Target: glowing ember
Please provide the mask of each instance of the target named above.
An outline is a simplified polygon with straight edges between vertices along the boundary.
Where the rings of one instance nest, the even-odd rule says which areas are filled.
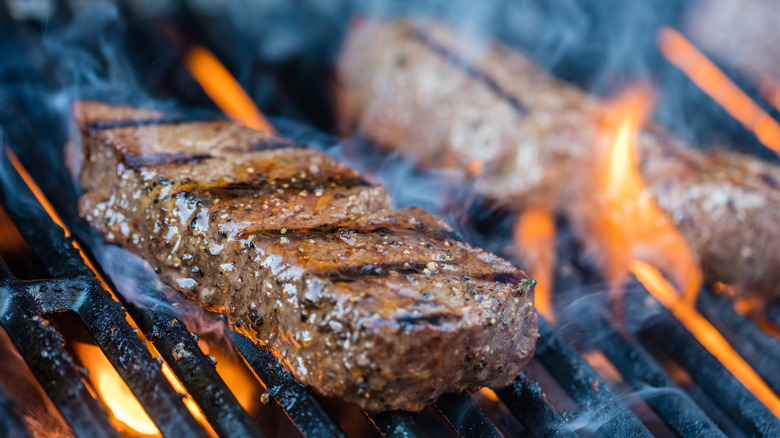
[[[652,100],[650,92],[644,88],[638,87],[625,93],[611,104],[602,125],[603,139],[612,146],[593,167],[594,192],[586,195],[580,214],[574,216],[591,254],[595,254],[609,282],[613,298],[617,298],[622,290],[628,272],[627,267],[630,260],[638,259],[652,263],[670,274],[684,292],[687,299],[693,303],[702,281],[702,275],[696,256],[674,226],[656,204],[642,182],[637,164],[636,139]]]
[[[114,417],[118,421],[142,435],[159,435],[159,431],[127,386],[103,354],[99,347],[74,341],[73,347],[81,362],[89,371],[88,377],[95,391]]]
[[[552,213],[547,210],[539,208],[527,208],[518,218],[514,231],[514,240],[518,257],[522,266],[528,267],[531,277],[537,280],[535,288],[535,306],[537,310],[548,322],[555,323],[555,314],[551,295],[553,287],[553,268],[556,256],[555,249],[555,225]]]
[[[658,41],[661,52],[666,59],[681,70],[701,89],[721,106],[728,113],[756,135],[759,140],[767,147],[780,154],[780,125],[775,120],[732,81],[712,62],[677,30],[665,26],[659,31]]]
[[[237,81],[212,53],[201,47],[194,47],[187,55],[186,63],[189,71],[212,100],[219,106],[222,111],[236,122],[257,130],[270,133],[274,130],[271,125]]]
[[[486,387],[483,387],[476,393],[481,395],[487,399],[493,402],[498,402],[499,398],[497,394],[491,389]]]
[[[631,260],[629,269],[653,296],[663,305],[670,310],[673,314],[699,341],[713,355],[752,393],[776,416],[780,417],[780,400],[745,360],[739,355],[722,335],[689,303],[681,299],[675,289],[661,274],[657,269],[646,263],[636,260]]]

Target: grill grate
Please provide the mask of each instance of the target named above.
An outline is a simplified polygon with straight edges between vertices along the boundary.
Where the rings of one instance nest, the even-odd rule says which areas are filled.
[[[64,233],[39,204],[17,173],[4,161],[5,182],[13,187],[13,198],[3,197],[14,223],[26,225],[20,229],[27,242],[55,279],[30,281],[14,280],[6,268],[2,271],[4,303],[2,324],[40,382],[54,382],[44,388],[78,436],[115,435],[104,409],[89,393],[78,370],[61,345],[61,338],[41,315],[48,312],[71,310],[77,314],[165,436],[174,436],[184,431],[193,436],[206,436],[160,371],[160,363],[154,359],[126,321],[124,309],[101,286]],[[232,395],[181,320],[161,308],[145,309],[124,301],[125,309],[175,372],[219,436],[263,436]],[[578,310],[584,312],[579,319],[590,324],[588,331],[602,333],[595,343],[637,391],[643,387],[667,388],[663,395],[644,399],[671,429],[682,436],[724,436],[716,423],[666,375],[650,354],[620,333],[599,313],[604,304],[593,301]],[[573,335],[574,344],[570,344],[564,333],[541,320],[536,357],[580,408],[590,413],[604,436],[646,436],[651,434],[633,412],[617,397],[578,352],[595,345]],[[654,342],[665,339],[681,340],[666,351],[683,364],[699,384],[742,431],[752,434],[770,436],[779,430],[777,420],[667,312],[662,320],[641,330],[639,336]],[[281,367],[271,354],[235,332],[230,332],[231,341],[302,436],[346,436],[336,420],[324,410],[319,399]],[[573,436],[568,423],[576,414],[562,417],[550,403],[537,382],[522,374],[512,386],[498,391],[500,399],[521,424],[537,436]],[[434,407],[458,436],[500,436],[499,432],[469,395],[446,395]],[[383,437],[431,436],[431,432],[417,421],[419,413],[387,412],[365,414]],[[722,328],[744,331],[752,325],[738,315],[721,310],[713,319],[723,321]],[[88,231],[76,216],[62,214],[67,226],[78,233]],[[771,339],[754,329],[748,338],[753,344],[772,346]],[[632,293],[645,295],[626,298],[641,303],[649,295],[639,287],[632,287]],[[191,354],[176,359],[171,352],[180,344]],[[44,188],[53,183],[39,172],[38,179]],[[56,207],[67,212],[68,198],[62,198]],[[28,205],[21,216],[15,205]],[[703,302],[712,309],[723,303]],[[703,295],[706,300],[720,300],[713,295]],[[41,361],[42,352],[52,360]],[[61,394],[77,394],[73,399]]]
[[[92,397],[82,379],[82,371],[75,366],[61,344],[61,337],[40,315],[49,312],[68,310],[75,312],[165,436],[176,436],[184,431],[190,436],[206,436],[204,432],[183,404],[181,398],[162,375],[159,362],[152,358],[143,342],[125,320],[125,310],[115,301],[83,263],[71,241],[37,202],[18,174],[3,159],[3,171],[14,192],[14,200],[2,199],[15,223],[26,224],[20,230],[33,251],[50,271],[60,274],[56,279],[24,282],[12,278],[7,269],[3,269],[4,301],[14,303],[3,310],[3,325],[40,382],[55,382],[44,388],[78,436],[115,435],[104,408]],[[143,334],[152,342],[196,401],[219,436],[261,436],[259,432],[216,373],[213,366],[178,318],[159,309],[142,309],[130,303],[123,303]],[[327,414],[311,391],[298,383],[270,354],[235,332],[231,332],[232,341],[280,406],[304,436],[344,436],[343,432],[335,420]],[[459,436],[501,436],[494,426],[468,394],[444,396],[434,407]],[[539,390],[504,393],[502,397],[517,408],[532,400],[535,408],[518,417],[519,421],[531,430],[544,435],[544,431],[557,433],[566,430],[565,423]],[[401,412],[388,412],[380,414],[366,413],[383,436],[424,436],[426,431],[417,424],[412,415]],[[598,403],[607,398],[615,402],[605,415],[617,408],[630,427],[617,423],[615,430],[625,432],[645,430],[637,418],[621,404],[603,383],[598,394],[591,390],[591,380],[584,378],[576,382],[578,399]],[[597,378],[594,371],[578,356],[573,348],[556,335],[545,333],[538,358],[567,358],[573,365],[556,368],[565,374],[577,366],[587,376]],[[192,354],[183,359],[171,358],[170,353],[180,341]],[[539,424],[537,410],[553,419],[551,423]],[[22,217],[12,205],[19,203],[29,206]],[[78,222],[64,215],[68,228],[78,229]],[[43,354],[56,360],[46,362],[47,367],[39,368]],[[535,382],[524,380],[524,385],[539,388]],[[63,394],[81,394],[74,398],[59,396]],[[52,374],[62,377],[52,381]],[[543,324],[551,334],[553,329]]]
[[[3,156],[0,167],[2,204],[52,278],[24,281],[14,278],[6,267],[0,263],[0,322],[38,381],[77,436],[117,436],[104,406],[92,396],[79,369],[62,344],[62,336],[45,318],[49,312],[71,311],[77,314],[164,436],[208,436],[160,370],[161,365],[124,317],[127,312],[198,405],[218,436],[260,437],[263,431],[240,405],[181,320],[164,308],[141,308],[106,291],[72,245],[73,240],[51,218]],[[651,433],[630,407],[600,377],[579,352],[597,349],[611,361],[624,380],[672,431],[681,436],[780,435],[780,423],[667,311],[659,306],[642,287],[634,283],[626,299],[627,303],[654,303],[659,309],[651,322],[630,332],[603,313],[607,305],[598,298],[579,301],[564,312],[577,312],[562,319],[572,322],[563,328],[540,321],[541,334],[534,363],[544,368],[579,409],[563,415],[544,392],[550,382],[530,369],[517,377],[512,385],[495,393],[514,418],[535,436],[603,435],[608,436],[647,436]],[[347,436],[342,424],[324,408],[323,401],[295,380],[270,353],[232,330],[229,339],[287,418],[301,434],[308,437]],[[76,196],[70,183],[38,160],[41,155],[59,147],[67,134],[37,131],[51,120],[28,103],[13,108],[30,119],[0,115],[7,139],[23,160],[70,230],[81,238],[93,231],[75,213]],[[377,430],[367,432],[387,437],[462,436],[500,436],[503,432],[468,394],[443,396],[434,406],[418,414],[402,412],[363,413]],[[779,342],[736,313],[727,301],[705,290],[699,296],[699,308],[775,390],[780,384],[774,369],[780,358]],[[24,426],[10,399],[0,392],[0,435],[25,436]],[[575,275],[558,273],[556,280],[560,290],[579,290],[598,281],[592,268],[574,262]],[[667,357],[684,368],[701,390],[701,394],[676,384],[662,365]],[[299,142],[329,146],[333,140],[295,125],[287,133]],[[599,429],[575,428],[571,423],[583,413]],[[573,257],[581,252],[568,247],[557,252]],[[558,245],[573,245],[563,234]],[[561,303],[579,298],[560,296]],[[174,348],[191,354],[173,355]],[[285,133],[284,124],[276,124]]]
[[[5,302],[14,302],[3,309],[3,324],[40,382],[50,375],[67,376],[46,389],[77,435],[114,434],[104,409],[88,392],[78,369],[61,346],[61,337],[39,316],[46,312],[72,310],[78,314],[107,356],[122,374],[164,435],[170,436],[187,429],[194,436],[205,435],[160,372],[160,366],[124,319],[124,311],[83,264],[78,253],[6,162],[4,172],[11,176],[15,194],[13,202],[31,206],[22,218],[14,208],[9,208],[13,221],[26,224],[21,230],[31,247],[50,271],[61,273],[58,279],[23,282],[12,278],[7,270],[3,270]],[[249,418],[216,373],[213,365],[177,317],[160,309],[145,309],[123,303],[139,328],[153,343],[199,405],[219,436],[261,436],[259,429]],[[610,389],[560,332],[542,320],[536,358],[558,381],[581,408],[590,410],[602,424],[598,431],[607,436],[650,435],[644,425]],[[682,436],[698,435],[703,432],[720,435],[719,428],[666,375],[647,353],[612,329],[606,319],[598,315],[598,305],[594,302],[587,309],[586,322],[600,324],[599,331],[608,334],[597,340],[598,347],[612,360],[628,382],[638,388],[644,385],[678,389],[662,397],[649,397],[646,401],[671,428]],[[305,436],[345,436],[338,424],[322,407],[319,400],[279,365],[271,354],[235,332],[230,332],[231,340],[296,428]],[[521,374],[512,386],[498,391],[500,399],[526,428],[537,436],[573,435],[564,419],[549,402],[537,382]],[[733,420],[746,431],[765,436],[776,431],[776,420],[717,363],[706,362],[698,342],[674,331],[693,369],[705,362],[705,372],[720,376],[714,391],[744,395],[722,403],[726,412],[736,404],[750,409],[732,409],[739,416]],[[498,430],[467,394],[444,397],[434,406],[459,436],[500,436]],[[365,413],[383,436],[426,436],[430,433],[415,420],[415,413]],[[679,328],[665,324],[646,329],[653,339]],[[179,342],[192,354],[178,360],[169,354]],[[40,369],[41,351],[57,360]],[[57,396],[64,393],[81,394],[80,398],[61,400]],[[132,372],[125,359],[133,359],[141,372]],[[149,376],[160,389],[149,391]],[[69,226],[79,227],[73,217],[66,221]],[[575,346],[588,346],[575,337]],[[111,345],[124,345],[122,351]],[[69,276],[62,274],[69,271],[77,274]]]

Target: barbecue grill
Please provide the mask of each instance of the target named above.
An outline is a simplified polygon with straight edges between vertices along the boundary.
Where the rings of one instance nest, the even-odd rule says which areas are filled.
[[[0,213],[10,221],[23,240],[18,248],[0,253],[0,325],[17,352],[3,351],[4,357],[19,354],[42,391],[62,418],[65,433],[81,436],[142,435],[120,425],[106,402],[95,396],[95,384],[69,346],[75,339],[97,345],[163,436],[262,436],[299,434],[303,436],[596,436],[780,436],[780,420],[698,341],[676,316],[635,280],[626,287],[624,319],[614,316],[599,273],[580,249],[576,239],[562,218],[557,225],[555,279],[558,322],[554,325],[540,318],[537,350],[531,364],[506,389],[446,395],[420,413],[394,411],[371,413],[319,396],[297,382],[269,352],[225,327],[231,347],[263,388],[260,417],[245,410],[191,331],[192,324],[176,305],[147,306],[123,294],[97,254],[95,233],[76,213],[77,194],[64,165],[62,146],[70,138],[56,102],[47,101],[60,85],[40,61],[44,53],[35,16],[4,13],[0,29],[0,54],[20,61],[18,66],[0,71],[0,101],[8,102],[0,112],[4,149],[0,162]],[[696,307],[775,393],[780,393],[780,342],[772,332],[737,312],[729,298],[705,288],[698,295]],[[157,51],[173,53],[196,40],[220,53],[216,35],[205,30],[210,17],[195,6],[171,13],[125,7],[121,11],[132,31],[150,31],[132,40],[127,52],[145,61],[135,45],[159,40],[167,43]],[[366,170],[379,159],[388,169],[409,172],[399,161],[369,154],[367,140],[356,139],[349,152],[334,148],[338,140],[314,128],[282,119],[273,121],[280,133],[301,144],[350,157],[359,155]],[[28,406],[22,406],[13,386],[0,379],[0,436],[28,436],[35,433]],[[156,85],[185,103],[213,108],[205,96],[175,63],[174,53]],[[467,215],[472,238],[492,243],[508,221],[501,212],[486,213],[480,204],[473,204]],[[149,302],[172,303],[173,298],[151,287],[146,291]],[[185,112],[183,118],[222,117],[213,113]],[[767,320],[780,328],[780,311],[769,310]],[[301,118],[323,126],[329,120],[303,114]],[[75,12],[64,5],[54,16],[65,17]],[[176,377],[171,381],[163,371],[163,361]],[[183,392],[198,406],[194,410],[185,403]],[[161,22],[152,22],[146,14],[160,14]],[[18,254],[30,251],[29,263]],[[186,24],[168,17],[187,17]],[[72,325],[84,326],[80,336]]]

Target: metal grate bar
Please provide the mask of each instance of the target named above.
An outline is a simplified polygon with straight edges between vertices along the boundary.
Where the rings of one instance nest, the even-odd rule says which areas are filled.
[[[701,434],[714,437],[725,437],[708,416],[695,404],[693,400],[672,381],[650,355],[643,348],[633,345],[622,335],[615,331],[601,314],[603,308],[609,308],[603,301],[594,296],[591,300],[582,300],[576,309],[579,318],[571,318],[571,321],[587,321],[587,329],[576,324],[571,328],[575,330],[582,329],[582,333],[595,333],[597,336],[577,337],[576,344],[584,349],[590,348],[591,344],[599,349],[619,371],[624,380],[630,384],[640,394],[649,387],[664,390],[659,392],[645,393],[641,397],[659,416],[669,427],[681,436],[695,436]]]
[[[469,395],[468,393],[463,393],[459,394],[445,394],[438,399],[434,406],[453,428],[463,437],[496,438],[501,436],[498,431],[489,419]]]
[[[607,436],[617,436],[650,437],[650,433],[637,417],[614,395],[591,367],[577,352],[571,344],[561,338],[549,324],[540,315],[539,320],[539,329],[540,337],[537,344],[535,357],[539,360],[564,388],[572,399],[581,407],[594,415],[594,421],[604,424],[598,429]]]
[[[780,329],[780,301],[776,301],[769,304],[765,310],[766,315],[774,326],[776,328]]]
[[[780,373],[778,373],[778,367],[780,363],[780,341],[776,338],[768,335],[751,321],[737,313],[730,302],[713,294],[710,290],[703,288],[698,295],[697,308],[721,333],[740,354],[756,371],[772,389],[776,393],[780,393]]]
[[[65,288],[55,280],[48,291],[62,296],[61,301],[71,303],[69,307],[47,310],[71,310],[77,313],[96,342],[164,436],[207,436],[202,428],[187,410],[180,395],[171,385],[163,374],[159,362],[152,357],[146,346],[125,319],[125,310],[101,286],[97,279],[93,275],[70,280],[69,287]],[[7,169],[6,176],[14,179],[14,185],[17,189],[14,195],[14,202],[25,202],[25,217],[19,217],[18,209],[9,209],[9,215],[16,224],[24,223],[28,226],[19,228],[32,250],[44,263],[50,272],[68,272],[68,268],[81,263],[82,268],[76,268],[79,274],[86,269],[80,256],[62,230],[42,208],[16,172]],[[52,247],[60,249],[56,258],[52,258],[50,252]],[[45,281],[36,283],[40,292]],[[46,240],[40,238],[41,234],[47,236]]]
[[[150,340],[198,405],[219,436],[242,437],[261,437],[264,436],[218,374],[214,365],[203,352],[182,321],[166,311],[143,309],[127,302],[128,311],[146,336]]]
[[[511,385],[495,391],[497,395],[514,416],[537,437],[543,437],[572,438],[577,436],[566,422],[550,404],[539,383],[528,379],[523,371]]]
[[[408,438],[415,437],[424,438],[428,436],[417,423],[412,414],[402,411],[386,411],[375,413],[363,412],[385,438]]]
[[[668,352],[673,359],[684,367],[707,396],[725,412],[747,435],[762,436],[780,436],[780,421],[761,403],[708,351],[699,342],[676,318],[641,287],[631,287],[626,299],[638,303],[647,303],[649,299],[657,308],[657,314],[639,330],[639,336],[661,347],[663,351]],[[642,294],[637,296],[637,291]]]
[[[16,413],[13,408],[14,400],[10,397],[0,390],[0,436],[14,438],[27,438],[29,435],[25,427],[23,422]]]
[[[345,437],[344,433],[325,411],[310,389],[301,384],[286,370],[279,364],[274,356],[265,349],[259,347],[243,335],[230,331],[230,336],[233,343],[266,388],[267,394],[273,397],[302,434],[307,437]]]
[[[40,309],[36,308],[34,301],[27,293],[22,283],[12,279],[5,265],[0,261],[0,277],[3,277],[0,289],[0,322],[35,377],[77,437],[107,436],[119,436],[109,422],[106,410],[92,395],[82,379],[82,372],[73,362],[64,347],[61,335],[43,318],[39,317]]]

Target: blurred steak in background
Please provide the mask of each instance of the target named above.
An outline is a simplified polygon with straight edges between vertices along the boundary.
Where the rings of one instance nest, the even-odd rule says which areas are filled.
[[[485,45],[466,38],[440,23],[399,21],[359,20],[352,27],[337,68],[336,107],[341,129],[347,136],[355,131],[431,170],[446,168],[462,171],[475,193],[508,210],[521,210],[532,205],[558,210],[576,219],[598,204],[583,205],[583,200],[597,189],[591,182],[609,153],[609,138],[603,135],[603,126],[609,122],[611,110],[604,101],[555,78],[540,69],[525,55],[494,41],[485,52],[473,49]],[[780,237],[776,224],[780,221],[780,167],[744,155],[725,151],[704,152],[693,148],[651,121],[638,137],[638,162],[642,177],[653,198],[697,254],[708,281],[740,285],[745,292],[780,298],[780,255],[771,243]]]

